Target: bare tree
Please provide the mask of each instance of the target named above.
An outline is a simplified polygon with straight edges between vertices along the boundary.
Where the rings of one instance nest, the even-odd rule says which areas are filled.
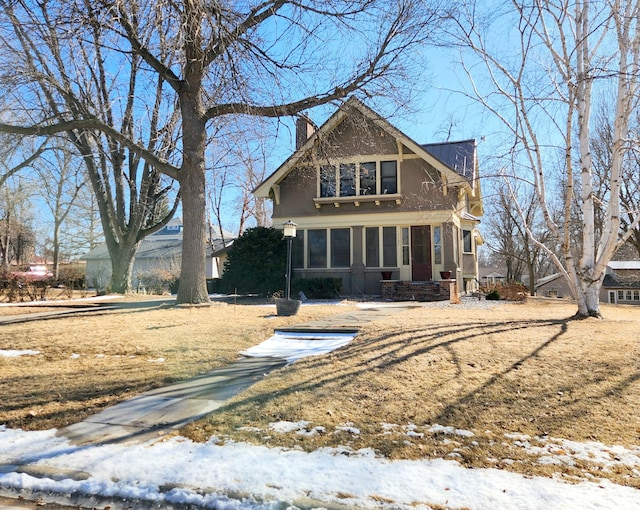
[[[205,157],[208,129],[212,120],[230,116],[278,117],[289,116],[314,107],[341,100],[359,91],[368,97],[393,94],[412,72],[414,76],[422,67],[411,65],[412,49],[420,46],[431,37],[438,20],[436,9],[423,0],[294,0],[252,0],[240,3],[197,0],[166,2],[151,0],[103,0],[95,6],[88,0],[65,1],[65,11],[51,15],[52,5],[41,2],[46,14],[37,23],[46,22],[50,36],[77,35],[77,24],[84,23],[83,38],[98,26],[110,31],[111,40],[96,48],[97,58],[87,66],[85,76],[91,77],[100,64],[114,70],[121,59],[142,60],[150,82],[155,78],[162,87],[161,96],[174,106],[180,118],[179,139],[180,161],[171,162],[157,145],[142,145],[131,129],[116,128],[99,110],[93,109],[81,115],[74,112],[55,112],[35,118],[31,124],[12,125],[8,121],[0,126],[0,130],[29,135],[46,135],[71,130],[93,130],[102,132],[180,183],[184,224],[182,260],[178,303],[209,303],[205,281],[206,214]],[[36,16],[28,0],[1,0],[5,19],[19,9],[21,22],[30,21]],[[72,84],[47,88],[51,95],[75,93],[76,86]],[[33,59],[32,55],[17,51],[11,58]],[[403,94],[399,99],[406,102],[408,98]]]
[[[602,231],[608,227],[603,222],[606,212],[606,205],[610,198],[609,170],[611,166],[611,160],[613,144],[613,126],[608,113],[610,105],[601,101],[596,110],[594,128],[594,134],[591,142],[595,182],[594,187],[596,198],[595,204],[596,224],[598,235],[602,235]],[[627,241],[635,248],[636,256],[640,257],[640,226],[636,220],[640,213],[640,153],[635,143],[632,149],[627,153],[623,163],[620,188],[621,218],[621,232],[626,232],[632,225],[636,225]],[[637,133],[640,129],[640,115],[636,114],[633,119],[632,129]]]
[[[544,226],[538,210],[537,200],[531,194],[527,197],[522,192],[510,187],[500,178],[494,178],[494,200],[487,200],[487,205],[485,210],[488,248],[492,250],[492,260],[505,267],[507,271],[506,277],[508,282],[521,282],[526,273],[531,295],[535,293],[534,285],[538,278],[546,275],[549,269],[542,259],[540,246],[532,241],[525,225],[529,225],[529,230],[534,233],[535,237],[551,246],[547,236],[547,230]],[[514,204],[513,197],[514,192],[518,195],[519,208]],[[524,213],[526,222],[522,221],[520,213]]]
[[[15,183],[7,180],[0,190],[0,255],[2,267],[5,272],[9,270],[11,263],[22,265],[33,261],[35,254],[35,236],[33,225],[32,205],[29,199],[30,193],[23,179],[18,179]]]
[[[36,148],[27,148],[22,146],[17,136],[12,136],[4,135],[0,141],[0,189],[4,186],[7,180],[21,171],[31,167],[46,150],[47,140]]]
[[[473,58],[464,63],[472,88],[470,93],[495,115],[512,135],[512,146],[507,156],[517,170],[512,178],[529,184],[533,190],[551,237],[551,246],[537,238],[527,223],[526,213],[514,192],[513,198],[518,207],[520,219],[530,236],[555,264],[567,280],[578,305],[577,317],[600,316],[599,295],[607,264],[637,226],[638,217],[631,223],[626,233],[620,235],[621,207],[621,184],[623,164],[633,144],[630,122],[637,104],[640,55],[640,2],[636,0],[607,0],[596,3],[585,0],[566,2],[512,0],[500,9],[490,9],[477,2],[468,2],[453,16],[458,28],[452,33],[461,48],[472,50]],[[592,107],[598,94],[611,94],[613,101],[610,116],[612,120],[611,157],[607,171],[608,199],[603,208],[601,235],[596,231],[596,205],[594,171],[591,151],[592,131]],[[563,213],[559,222],[552,213],[550,203],[554,191],[563,191]],[[563,188],[554,180],[553,161],[557,154],[563,154]],[[483,67],[485,82],[476,79],[478,67]],[[556,245],[563,247],[559,257],[551,247]],[[573,224],[574,212],[579,222]]]
[[[77,199],[73,203],[70,211],[61,229],[61,249],[72,258],[77,258],[95,248],[100,244],[104,242],[104,235],[100,219],[100,214],[96,197],[92,190],[89,187],[85,186],[79,190]]]
[[[52,215],[53,225],[50,240],[53,259],[53,273],[56,279],[59,275],[60,256],[62,241],[61,234],[62,228],[85,183],[85,175],[82,171],[82,163],[65,146],[53,147],[35,166],[37,178],[37,184],[33,189],[43,200]]]
[[[5,52],[3,82],[15,84],[16,98],[11,105],[23,104],[23,110],[13,108],[21,118],[55,119],[58,123],[52,133],[60,134],[74,147],[82,159],[96,198],[105,239],[111,259],[111,291],[125,293],[130,289],[131,270],[136,249],[143,238],[164,226],[171,218],[178,205],[178,198],[164,214],[158,215],[159,205],[165,204],[170,187],[156,169],[115,137],[106,135],[105,131],[116,132],[140,145],[155,151],[159,157],[168,157],[175,148],[171,123],[175,116],[169,115],[164,125],[159,126],[159,113],[167,108],[162,100],[163,80],[156,80],[155,86],[142,78],[141,57],[114,50],[121,57],[107,64],[105,53],[116,47],[108,32],[103,30],[99,12],[93,9],[90,2],[49,3],[13,2],[1,0],[1,6],[5,31],[1,34]],[[143,94],[151,96],[151,103],[139,104],[138,98]],[[98,118],[105,129],[95,128],[93,120]]]

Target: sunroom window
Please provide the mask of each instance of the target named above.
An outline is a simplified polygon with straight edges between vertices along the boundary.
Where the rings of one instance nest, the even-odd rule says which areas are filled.
[[[397,267],[396,229],[396,227],[367,227],[365,230],[365,265],[368,267]],[[380,264],[381,260],[382,257],[382,264]]]
[[[326,229],[310,229],[307,234],[308,246],[308,267],[313,268],[323,268],[327,267],[327,233]]]

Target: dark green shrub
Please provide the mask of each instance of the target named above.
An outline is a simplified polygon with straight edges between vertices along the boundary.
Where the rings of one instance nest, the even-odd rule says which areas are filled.
[[[285,283],[287,251],[287,243],[283,237],[282,231],[272,228],[256,227],[247,230],[235,240],[229,250],[220,284],[221,291],[227,293],[256,294],[268,296],[285,288]]]
[[[496,288],[486,295],[485,299],[488,300],[500,300],[500,296]]]
[[[292,292],[295,298],[301,290],[308,298],[315,299],[329,299],[339,297],[342,285],[342,278],[326,278],[304,278],[294,279],[292,283]]]

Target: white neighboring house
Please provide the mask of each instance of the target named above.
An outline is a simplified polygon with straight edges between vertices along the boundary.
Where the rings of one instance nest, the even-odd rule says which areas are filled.
[[[136,289],[139,283],[138,278],[139,274],[153,270],[163,270],[179,272],[181,263],[182,237],[183,226],[181,218],[174,218],[162,229],[142,240],[135,254],[132,272],[132,288]],[[111,277],[111,262],[106,244],[101,244],[81,258],[86,261],[86,274],[89,287],[105,289]],[[213,250],[210,242],[207,249],[206,268],[206,279],[219,278],[222,271],[222,262],[216,254],[223,248],[233,243],[234,235],[223,230],[221,235],[219,230],[214,227],[210,230],[213,235]]]

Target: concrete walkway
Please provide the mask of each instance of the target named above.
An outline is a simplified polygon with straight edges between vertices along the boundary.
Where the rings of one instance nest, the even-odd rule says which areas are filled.
[[[214,370],[204,375],[165,387],[153,390],[111,407],[83,421],[59,430],[58,434],[79,445],[95,445],[109,443],[133,444],[147,441],[179,429],[188,423],[204,416],[225,405],[230,398],[246,389],[272,371],[283,367],[287,364],[286,360],[269,357],[243,357],[234,363]],[[338,332],[345,333],[356,333],[366,324],[421,305],[413,303],[380,303],[366,306],[359,310],[338,314],[322,319],[299,324],[276,332],[299,333],[317,332],[322,333]],[[41,465],[27,465],[13,466],[5,465],[0,467],[3,472],[13,471],[36,477],[83,480],[90,474],[81,472],[64,472]],[[5,493],[0,498],[0,510],[20,510],[46,507],[54,510],[80,507],[71,501],[72,506],[65,506],[59,498],[52,498],[46,502],[12,498]],[[88,307],[77,310],[82,313],[97,310]],[[21,317],[16,320],[33,320],[28,317]]]
[[[272,371],[288,364],[284,359],[268,357],[243,357],[234,363],[214,370],[204,375],[169,386],[153,390],[109,408],[80,422],[59,430],[58,435],[66,437],[76,444],[129,443],[138,443],[164,435],[208,414],[223,406],[230,398],[243,391]],[[300,333],[318,332],[323,333],[357,333],[364,325],[416,306],[408,303],[374,305],[358,310],[304,323],[283,329],[275,332]]]
[[[198,377],[165,387],[159,388],[113,406],[83,421],[59,430],[57,435],[66,437],[76,444],[127,443],[143,442],[162,435],[169,431],[179,429],[191,421],[198,419],[223,406],[227,400],[246,389],[273,370],[285,366],[287,361],[275,358],[243,358],[236,362]]]

